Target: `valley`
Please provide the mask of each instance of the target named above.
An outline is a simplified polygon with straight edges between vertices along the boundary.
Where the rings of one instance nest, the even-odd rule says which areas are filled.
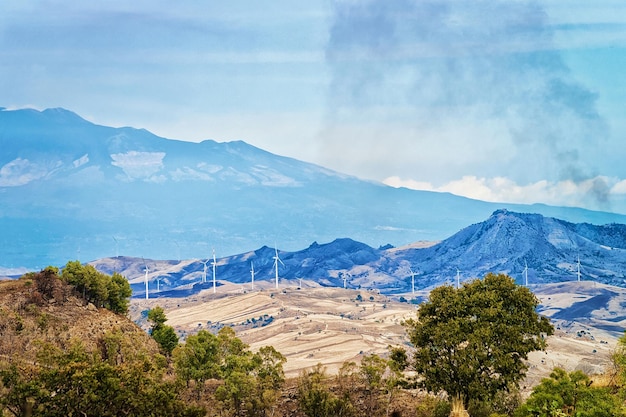
[[[233,326],[238,336],[254,350],[270,344],[286,356],[285,372],[288,377],[297,377],[301,371],[322,363],[332,373],[336,373],[344,361],[359,361],[364,354],[386,355],[389,346],[408,346],[408,339],[401,322],[415,315],[416,306],[372,291],[322,287],[311,281],[304,280],[300,289],[298,281],[283,281],[277,291],[270,282],[259,282],[253,292],[248,285],[223,283],[216,294],[209,289],[185,298],[131,299],[130,317],[146,329],[145,311],[158,305],[164,308],[170,325],[174,327],[182,338],[201,329],[216,330],[225,325]],[[556,333],[547,339],[547,351],[532,353],[529,358],[529,368],[524,386],[529,389],[558,366],[569,370],[580,369],[592,375],[603,373],[610,364],[610,358],[626,324],[626,318],[620,306],[626,301],[626,289],[584,281],[532,286],[533,291],[541,301],[539,311],[552,318]],[[427,293],[418,294],[425,297]]]

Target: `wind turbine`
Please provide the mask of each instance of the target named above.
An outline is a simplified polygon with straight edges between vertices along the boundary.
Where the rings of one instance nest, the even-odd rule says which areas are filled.
[[[277,290],[278,288],[279,276],[278,269],[278,265],[279,261],[284,267],[285,265],[283,262],[279,257],[276,245],[275,246],[275,256],[273,257],[274,261],[275,273],[275,286]]]
[[[255,274],[253,262],[251,260],[251,271],[250,269],[251,275],[251,289],[254,290],[254,280]]]
[[[409,266],[409,270],[412,280],[411,279],[412,285],[412,293],[414,296],[415,292],[415,273]]]
[[[526,260],[525,262],[525,267],[523,271],[525,280],[525,286],[528,287],[528,268]]]
[[[343,288],[346,289],[347,287],[347,280],[352,276],[348,273],[343,273],[342,277],[343,279]]]
[[[458,290],[460,287],[460,271],[457,267],[456,271],[457,270],[456,280],[457,282],[457,286],[456,286]]]
[[[148,268],[144,258],[142,258],[143,262],[144,262],[145,270],[144,282],[145,284],[145,299],[147,300],[149,299],[148,282],[148,276],[149,268]]]
[[[209,261],[209,259],[205,260],[207,261],[201,261],[201,262],[204,266],[203,272],[202,283],[204,283],[206,282],[207,264]]]
[[[213,248],[213,260],[212,264],[213,280],[213,291],[215,294],[216,290],[216,260],[215,251]]]

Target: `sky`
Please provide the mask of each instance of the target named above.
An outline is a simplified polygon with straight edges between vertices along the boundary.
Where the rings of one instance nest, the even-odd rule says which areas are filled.
[[[626,213],[626,111],[626,7],[621,0],[362,0],[182,1],[173,3],[159,0],[80,2],[66,0],[3,0],[0,6],[0,106],[10,109],[64,107],[99,125],[143,127],[162,137],[192,141],[212,139],[220,142],[242,140],[266,150],[388,185],[447,192],[488,201],[563,205]]]

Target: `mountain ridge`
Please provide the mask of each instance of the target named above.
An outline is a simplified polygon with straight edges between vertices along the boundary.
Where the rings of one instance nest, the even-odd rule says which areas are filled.
[[[255,268],[255,285],[267,288],[274,288],[276,270],[274,258],[276,250],[281,260],[278,270],[280,287],[299,285],[300,280],[324,287],[344,287],[352,289],[374,290],[384,294],[414,296],[413,291],[428,290],[441,285],[456,285],[457,275],[460,283],[473,278],[480,278],[489,272],[509,274],[521,285],[530,285],[576,281],[580,259],[581,280],[623,287],[626,274],[626,225],[596,226],[572,223],[531,213],[519,213],[498,209],[485,221],[468,226],[450,237],[432,245],[375,248],[349,238],[342,238],[321,244],[315,242],[302,250],[290,252],[264,246],[259,249],[216,259],[216,284],[228,283],[241,285],[243,289],[251,289],[251,267]],[[119,257],[101,259],[91,264],[106,273],[119,272],[128,277],[136,296],[145,295],[143,267],[148,264],[150,272],[148,278],[152,289],[159,279],[162,292],[153,295],[177,297],[190,295],[213,287],[210,267],[203,284],[203,258],[180,261],[146,261],[136,258]],[[618,246],[609,247],[603,244],[608,236],[617,241],[617,236],[622,236]],[[576,233],[583,225],[587,236]]]
[[[222,143],[211,140],[194,143],[161,138],[144,129],[107,127],[94,124],[67,110],[5,110],[0,111],[0,227],[0,268],[42,268],[48,265],[63,265],[68,259],[91,260],[122,253],[128,256],[162,259],[198,258],[207,256],[214,248],[219,255],[240,253],[251,247],[277,244],[286,250],[298,250],[313,241],[327,242],[343,235],[375,247],[390,244],[398,246],[421,240],[442,240],[468,225],[480,221],[499,208],[525,212],[530,211],[575,222],[604,223],[626,223],[626,215],[562,207],[490,203],[444,193],[393,188],[373,181],[366,181],[313,164],[274,154],[240,141]]]

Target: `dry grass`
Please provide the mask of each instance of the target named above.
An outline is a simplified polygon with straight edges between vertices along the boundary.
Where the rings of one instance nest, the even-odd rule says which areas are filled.
[[[285,368],[288,377],[297,377],[301,370],[311,368],[318,363],[324,364],[332,375],[346,361],[359,362],[363,354],[375,353],[384,356],[388,351],[388,346],[407,345],[408,341],[402,321],[415,315],[415,306],[405,303],[394,302],[387,297],[370,291],[345,290],[340,288],[324,288],[305,282],[303,289],[297,290],[297,283],[287,283],[277,292],[269,282],[258,282],[256,291],[250,291],[249,287],[227,283],[219,287],[216,295],[211,290],[183,299],[133,299],[131,303],[131,319],[143,324],[141,312],[158,304],[165,309],[169,324],[175,327],[183,337],[203,329],[215,330],[223,325],[232,325],[238,336],[254,350],[265,345],[272,345],[288,358]],[[549,338],[547,351],[530,354],[528,376],[522,383],[522,393],[526,394],[557,366],[570,371],[581,369],[591,375],[603,374],[611,362],[611,354],[617,342],[616,337],[581,323],[571,322],[561,323],[562,328]],[[549,308],[552,302],[561,309],[577,300],[567,295],[552,294],[543,300],[544,307]],[[579,336],[579,329],[588,329],[584,335]],[[355,301],[359,293],[364,301]]]
[[[389,298],[375,292],[313,287],[298,290],[296,286],[278,291],[270,289],[241,293],[239,286],[232,286],[228,294],[226,286],[220,287],[221,294],[214,294],[209,290],[187,299],[131,300],[131,318],[144,324],[141,312],[156,305],[163,307],[171,325],[182,335],[192,334],[201,329],[214,330],[225,324],[233,326],[237,335],[254,350],[270,344],[287,357],[285,371],[288,377],[297,377],[301,370],[311,368],[318,363],[323,363],[331,374],[335,373],[346,360],[359,362],[362,355],[374,353],[385,356],[389,345],[405,345],[407,341],[402,321],[415,315],[415,306],[405,303],[392,302]],[[356,301],[359,293],[363,301]]]
[[[97,308],[72,295],[70,289],[64,299],[47,300],[41,305],[32,302],[34,289],[32,282],[24,279],[12,281],[0,281],[0,352],[0,356],[6,359],[18,358],[30,361],[35,359],[36,347],[42,343],[49,343],[61,349],[66,349],[76,341],[80,341],[88,351],[95,351],[103,335],[108,332],[119,330],[136,339],[138,344],[154,353],[158,353],[158,346],[149,336],[126,317],[115,314],[108,310]]]

